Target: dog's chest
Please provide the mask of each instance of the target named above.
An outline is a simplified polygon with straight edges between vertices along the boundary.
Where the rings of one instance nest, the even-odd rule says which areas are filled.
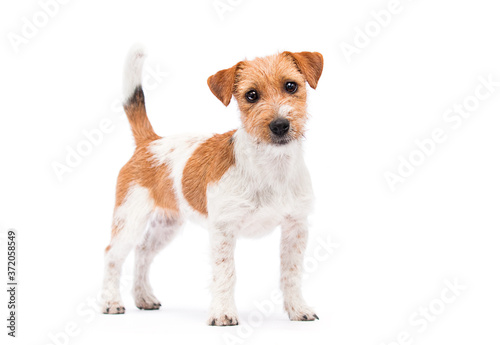
[[[290,193],[286,189],[268,188],[266,189],[251,192],[248,199],[244,200],[242,204],[244,212],[241,213],[240,223],[236,230],[238,235],[248,237],[259,237],[267,234],[277,227],[285,216],[293,212],[295,201]]]
[[[305,218],[309,212],[312,199],[312,190],[310,178],[303,159],[300,143],[291,143],[285,146],[255,145],[245,138],[244,133],[236,132],[234,138],[234,145],[235,163],[218,182],[207,186],[207,203],[208,215],[207,220],[212,224],[222,224],[233,229],[236,235],[253,237],[265,235],[280,225],[285,217]]]
[[[224,196],[218,195],[226,200],[225,210],[231,210],[230,214],[234,217],[235,231],[239,236],[252,237],[262,236],[270,232],[278,226],[286,216],[293,215],[305,211],[309,208],[309,203],[312,198],[310,191],[310,182],[307,174],[301,176],[296,166],[283,166],[251,173],[247,170],[241,169],[234,171],[225,182],[226,188]],[[225,218],[223,213],[218,216]]]

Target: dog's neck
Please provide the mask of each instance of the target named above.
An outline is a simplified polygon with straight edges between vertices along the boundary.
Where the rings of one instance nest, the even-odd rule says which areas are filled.
[[[254,170],[255,173],[260,173],[264,175],[275,172],[286,178],[287,172],[291,172],[296,164],[301,164],[303,161],[302,144],[301,140],[295,140],[283,145],[276,145],[267,143],[263,143],[258,141],[242,128],[239,128],[233,136],[236,164],[244,166],[248,169]]]

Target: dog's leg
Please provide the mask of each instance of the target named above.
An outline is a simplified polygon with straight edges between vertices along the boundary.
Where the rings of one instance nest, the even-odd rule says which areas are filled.
[[[135,248],[135,257],[134,287],[133,291],[135,303],[139,309],[152,310],[156,310],[160,308],[161,304],[159,300],[154,296],[149,279],[149,272],[150,266],[155,256],[169,243],[170,243],[181,227],[182,223],[180,220],[163,216],[152,219],[142,242]]]
[[[302,268],[308,233],[306,220],[298,220],[287,217],[282,225],[281,243],[280,248],[281,256],[281,274],[280,285],[283,293],[284,301],[284,310],[288,313],[290,320],[297,321],[311,321],[318,318],[314,312],[304,301],[301,290]]]
[[[143,229],[141,232],[131,238],[120,233],[113,238],[110,245],[108,247],[105,256],[105,271],[102,292],[102,311],[106,314],[122,314],[126,311],[122,301],[120,291],[120,280],[123,263],[134,246],[140,240],[140,236],[144,231]],[[146,219],[142,224],[144,230],[147,223]]]
[[[210,239],[213,281],[211,288],[212,296],[212,300],[210,308],[210,316],[208,320],[208,325],[219,326],[225,326],[238,325],[237,313],[234,298],[234,289],[236,280],[234,262],[235,237],[229,230],[215,227],[210,230]]]
[[[133,247],[137,245],[143,237],[153,206],[153,204],[146,189],[139,187],[133,187],[127,196],[125,203],[115,209],[112,239],[110,245],[106,248],[104,272],[104,277],[101,300],[103,313],[108,314],[123,314],[125,310],[121,297],[120,290],[120,278],[123,263]]]

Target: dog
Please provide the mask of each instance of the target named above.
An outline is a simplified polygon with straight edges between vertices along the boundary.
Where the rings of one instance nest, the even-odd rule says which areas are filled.
[[[235,275],[234,252],[236,239],[241,236],[255,237],[264,235],[281,226],[280,257],[280,286],[283,293],[284,307],[291,321],[313,321],[319,317],[306,303],[301,292],[302,264],[308,236],[307,218],[312,206],[313,196],[311,180],[303,159],[302,144],[308,114],[306,108],[307,84],[315,90],[323,69],[323,56],[316,52],[283,52],[266,57],[240,61],[232,67],[218,72],[208,78],[208,85],[212,93],[227,107],[233,96],[238,104],[242,126],[237,129],[216,135],[177,135],[162,138],[155,133],[147,116],[141,78],[145,54],[143,48],[136,46],[128,54],[124,75],[125,111],[130,123],[136,146],[133,156],[122,168],[118,177],[110,243],[105,250],[105,272],[102,292],[103,314],[123,314],[125,310],[119,291],[119,284],[122,265],[129,252],[135,247],[135,267],[133,293],[136,306],[140,309],[151,310],[159,309],[161,304],[153,294],[148,275],[150,265],[155,255],[171,241],[187,218],[208,227],[213,278],[211,284],[212,299],[207,324],[217,326],[238,325],[238,317],[234,299]]]

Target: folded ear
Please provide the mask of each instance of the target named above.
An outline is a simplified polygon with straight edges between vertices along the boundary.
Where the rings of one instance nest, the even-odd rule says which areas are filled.
[[[213,75],[208,78],[207,83],[210,89],[215,96],[227,107],[230,102],[234,87],[236,73],[239,63],[230,68],[222,70]]]
[[[305,76],[306,80],[314,90],[317,86],[318,81],[322,73],[323,67],[323,57],[321,53],[315,52],[304,52],[294,53],[286,51],[282,53],[292,57],[301,73]]]

